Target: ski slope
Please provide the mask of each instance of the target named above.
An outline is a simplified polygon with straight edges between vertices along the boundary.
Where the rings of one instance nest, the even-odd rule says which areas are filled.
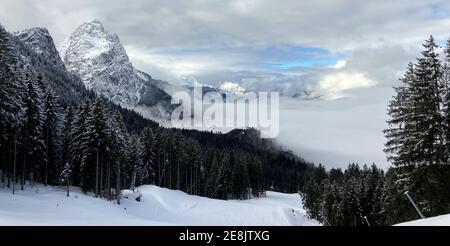
[[[397,226],[450,226],[450,214],[446,214],[446,215],[437,216],[424,219],[416,220],[408,222],[397,224]]]
[[[29,225],[60,225],[64,226],[75,225],[102,225],[106,226],[127,225],[149,225],[153,226],[176,225],[249,225],[261,226],[265,225],[288,226],[319,225],[316,221],[308,219],[305,215],[305,211],[301,207],[301,200],[299,194],[285,194],[273,192],[267,192],[267,198],[254,199],[243,201],[224,201],[189,195],[180,191],[176,191],[150,185],[139,187],[135,193],[128,191],[123,191],[124,197],[120,205],[97,198],[94,198],[92,194],[84,194],[74,187],[69,198],[63,188],[38,186],[28,187],[23,191],[18,190],[14,196],[9,189],[0,188],[0,225],[10,225],[14,226]],[[135,198],[141,194],[141,201],[137,202]]]

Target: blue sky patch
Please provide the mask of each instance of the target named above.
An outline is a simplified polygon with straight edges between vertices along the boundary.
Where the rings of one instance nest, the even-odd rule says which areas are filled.
[[[273,53],[271,57],[272,59],[267,61],[263,61],[262,63],[276,69],[306,68],[310,68],[327,67],[336,64],[339,60],[343,60],[347,57],[345,54],[339,53],[334,53],[328,50],[322,48],[310,47],[298,47],[292,46],[285,49],[272,50]]]

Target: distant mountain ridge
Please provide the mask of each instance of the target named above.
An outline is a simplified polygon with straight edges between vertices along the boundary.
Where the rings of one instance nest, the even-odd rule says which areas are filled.
[[[47,28],[31,28],[12,34],[18,39],[29,47],[37,54],[43,57],[43,61],[49,65],[65,70],[77,77],[79,77],[87,89],[106,97],[116,104],[135,110],[149,118],[156,119],[168,119],[171,111],[174,107],[171,103],[171,94],[178,91],[184,90],[188,92],[192,90],[192,86],[177,86],[165,81],[155,79],[150,75],[135,68],[131,62],[126,51],[117,35],[109,32],[99,20],[84,23],[80,26],[57,48]],[[219,86],[204,85],[198,82],[197,85],[201,85],[204,94],[211,92],[217,92],[223,95],[230,94],[241,96],[249,91],[234,82],[225,82]]]

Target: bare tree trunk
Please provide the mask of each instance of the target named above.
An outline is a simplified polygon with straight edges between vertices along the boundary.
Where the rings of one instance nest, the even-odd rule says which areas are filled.
[[[193,172],[192,176],[193,174],[193,182],[192,180],[193,184],[192,184],[193,186],[193,194],[195,195],[197,194],[196,185],[196,176],[197,168],[194,168]]]
[[[95,187],[95,197],[98,197],[98,190],[99,186],[98,188],[99,172],[98,174],[99,170],[99,152],[97,148],[96,155],[96,170]]]
[[[185,166],[185,186],[184,184],[186,192],[186,193],[190,194],[190,190],[189,192],[190,189],[188,179],[188,168],[186,164]]]
[[[161,182],[163,182],[163,184],[164,184],[163,180],[164,182],[163,178],[165,174],[165,164],[163,170],[161,173],[159,179],[159,180],[158,184],[159,182],[158,186],[161,186]]]
[[[6,167],[5,163],[6,163],[4,159],[4,148],[1,148],[2,158],[1,157],[2,165],[2,169],[1,167],[2,172],[1,179],[1,184],[2,182],[5,186],[5,179]]]
[[[10,188],[11,179],[10,175],[11,176],[10,172],[8,172],[7,175],[7,188]]]
[[[15,134],[14,141],[14,152],[13,171],[13,196],[15,193],[16,177],[16,161],[17,145],[17,138]]]
[[[174,188],[172,186],[172,166],[173,162],[172,164],[171,154],[169,152],[169,187],[170,189]]]
[[[111,173],[111,169],[109,161],[108,160],[107,173],[107,187],[108,191],[107,189],[108,200],[109,200],[113,199],[111,197],[111,182],[110,177]]]
[[[67,197],[71,196],[70,195],[69,191],[70,193],[70,179],[68,176],[67,181]]]
[[[191,181],[192,185],[192,191],[195,196],[196,194],[196,167],[194,167],[192,171]]]
[[[193,165],[191,165],[190,168],[190,190],[191,194],[195,193],[193,191],[193,184],[194,186],[193,181]]]
[[[158,186],[161,186],[162,179],[161,178],[162,174],[161,165],[161,156],[159,153],[158,166]]]
[[[23,191],[24,189],[25,178],[25,174],[26,158],[26,153],[24,153],[22,168],[21,186],[21,190]]]
[[[10,164],[6,166],[8,166],[8,182],[7,187],[10,188],[11,186],[11,161],[13,158],[13,152],[11,151],[9,151],[9,157],[7,161],[7,163],[8,163]],[[6,154],[5,155],[6,157]]]
[[[136,184],[136,173],[137,172],[133,171],[131,183],[131,190],[134,192]]]
[[[103,187],[104,187],[103,184],[104,179],[103,175],[104,177],[103,170],[104,170],[103,165],[104,167],[103,162],[103,153],[101,157],[100,172],[100,197],[103,197],[104,196]]]
[[[176,188],[177,190],[181,190],[181,186],[180,182],[181,184],[180,178],[181,180],[180,175],[180,164],[178,160],[177,163],[177,177]]]
[[[49,143],[48,134],[49,132],[47,127],[46,143],[46,156],[45,173],[45,186],[47,186],[48,182],[48,149]]]
[[[117,204],[120,205],[121,193],[120,176],[121,176],[120,173],[120,164],[117,164],[116,177],[116,194]]]

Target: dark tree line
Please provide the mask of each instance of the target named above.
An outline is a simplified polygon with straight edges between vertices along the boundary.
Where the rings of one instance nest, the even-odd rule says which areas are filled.
[[[14,192],[36,183],[65,186],[70,196],[70,186],[80,186],[84,192],[93,192],[95,196],[110,200],[117,199],[120,203],[120,190],[125,189],[136,189],[139,185],[151,184],[184,191],[190,194],[222,199],[245,199],[253,195],[258,195],[268,189],[286,192],[296,192],[302,187],[305,178],[312,165],[290,153],[281,150],[271,141],[260,139],[258,131],[251,129],[234,131],[224,134],[164,128],[131,110],[125,109],[94,93],[85,89],[80,79],[68,73],[64,67],[53,65],[0,27],[0,156],[1,184]]]
[[[337,226],[386,225],[386,219],[390,215],[384,212],[387,205],[385,202],[385,176],[384,171],[378,168],[374,164],[370,167],[365,165],[361,168],[358,164],[350,164],[346,170],[334,169],[327,171],[321,166],[317,167],[308,178],[302,190],[302,196],[303,202],[309,216],[317,220],[325,225]]]

